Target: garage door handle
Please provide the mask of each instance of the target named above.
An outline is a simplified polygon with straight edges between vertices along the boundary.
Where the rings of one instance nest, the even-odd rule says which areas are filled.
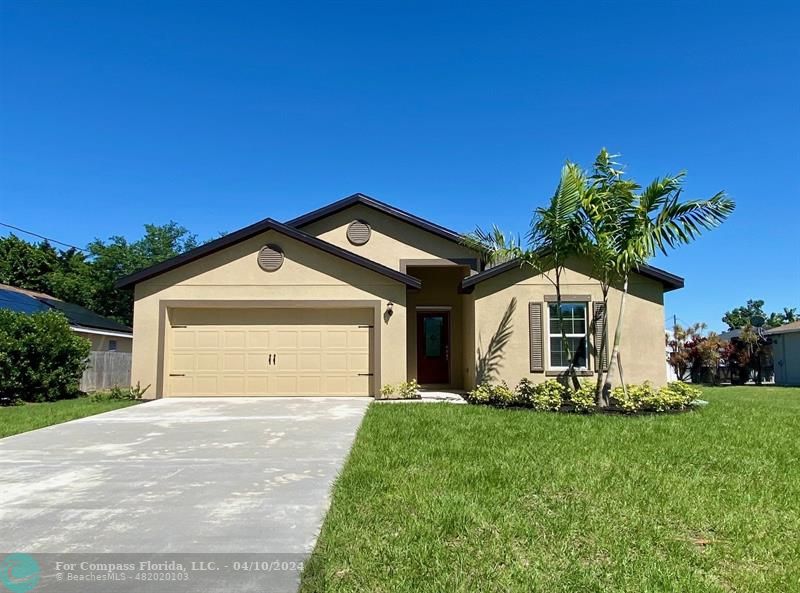
[[[271,366],[272,364],[272,354],[269,354],[268,357],[268,366]]]
[[[182,377],[186,375],[182,373],[181,373],[170,373],[169,376],[172,377]]]

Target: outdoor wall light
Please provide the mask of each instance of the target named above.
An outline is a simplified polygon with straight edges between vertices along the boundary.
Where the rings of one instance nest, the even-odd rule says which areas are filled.
[[[393,315],[393,304],[392,302],[388,302],[386,306],[386,315],[390,317]]]

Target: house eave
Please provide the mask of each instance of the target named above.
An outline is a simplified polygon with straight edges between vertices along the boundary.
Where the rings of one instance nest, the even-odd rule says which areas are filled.
[[[523,265],[520,260],[511,260],[488,269],[476,274],[463,279],[460,287],[462,292],[468,293],[473,291],[475,286],[484,281],[502,274]],[[684,288],[685,284],[684,278],[678,276],[656,267],[644,264],[635,271],[641,275],[661,282],[665,292]]]

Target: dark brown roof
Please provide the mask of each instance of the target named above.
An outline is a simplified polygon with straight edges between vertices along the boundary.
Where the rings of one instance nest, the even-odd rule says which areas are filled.
[[[374,209],[443,238],[452,242],[461,243],[463,235],[387,204],[364,194],[357,193],[291,220],[285,223],[289,226],[300,228],[352,206],[359,204]]]
[[[343,249],[292,227],[268,218],[254,224],[229,234],[165,261],[129,275],[117,281],[116,287],[125,288],[176,268],[241,242],[266,231],[272,230],[327,253],[400,282],[411,288],[421,288],[421,281],[411,276],[392,269]]]
[[[521,264],[519,260],[512,260],[487,269],[477,274],[464,278],[461,285],[462,291],[470,292],[476,284],[493,277],[497,276],[515,268],[519,268]],[[643,265],[638,268],[637,272],[642,275],[662,282],[666,292],[684,287],[684,279],[653,266]]]

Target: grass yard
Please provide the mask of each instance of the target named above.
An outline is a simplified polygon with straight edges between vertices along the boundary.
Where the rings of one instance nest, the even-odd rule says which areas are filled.
[[[75,399],[61,400],[56,402],[28,404],[5,407],[0,407],[0,438],[40,428],[47,426],[128,406],[138,402],[106,400],[99,402],[92,402],[88,396]]]
[[[706,388],[709,406],[691,413],[649,417],[581,416],[441,404],[371,405],[345,468],[336,485],[331,508],[303,578],[302,592],[550,592],[800,592],[800,389],[763,387]]]

